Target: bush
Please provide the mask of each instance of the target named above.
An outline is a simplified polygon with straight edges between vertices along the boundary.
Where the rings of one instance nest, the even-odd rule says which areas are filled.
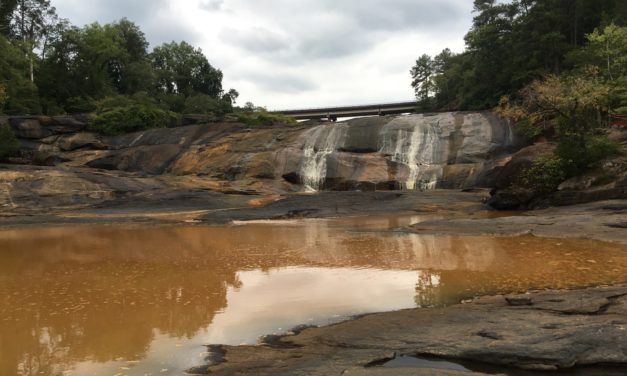
[[[97,115],[90,127],[92,130],[109,135],[114,135],[128,133],[155,128],[162,128],[170,126],[176,126],[179,121],[177,115],[171,112],[163,110],[155,106],[150,106],[135,104],[128,106],[115,108]]]
[[[4,108],[4,113],[11,115],[23,115],[28,114],[33,115],[42,113],[42,109],[37,88],[30,82],[25,84],[12,87],[7,87],[7,96]]]
[[[569,137],[562,137],[559,141],[555,153],[559,158],[567,163],[567,177],[575,176],[585,171],[593,164],[605,158],[620,152],[620,146],[611,140],[605,135],[599,135],[589,134],[582,137],[571,136]]]
[[[15,154],[19,151],[20,145],[17,139],[10,126],[6,125],[0,125],[0,159],[5,158],[11,156]]]
[[[97,102],[91,98],[87,97],[72,97],[67,100],[65,107],[65,110],[70,114],[82,113],[86,113],[93,112],[97,110]]]
[[[233,115],[232,120],[252,126],[274,125],[279,124],[294,124],[297,122],[294,118],[286,116],[280,114],[276,114],[263,111],[256,112],[238,112]]]
[[[5,86],[1,84],[0,85],[0,113],[2,113],[2,108],[3,108],[6,101],[7,101],[8,97]]]
[[[227,100],[210,97],[209,95],[200,94],[194,96],[188,97],[185,102],[185,106],[183,112],[186,114],[212,114],[220,117],[233,111],[230,100]]]
[[[96,108],[97,113],[101,113],[109,111],[118,108],[123,107],[127,107],[136,104],[130,97],[122,95],[111,96],[105,97],[95,102]]]
[[[533,163],[531,167],[522,173],[521,178],[521,184],[523,187],[531,189],[540,194],[547,194],[556,190],[560,183],[567,179],[567,172],[568,168],[567,163],[559,157],[554,155],[548,155],[537,158]]]
[[[164,109],[178,113],[182,113],[184,109],[185,105],[185,97],[180,94],[167,94],[159,93],[153,97],[158,105],[160,107]]]

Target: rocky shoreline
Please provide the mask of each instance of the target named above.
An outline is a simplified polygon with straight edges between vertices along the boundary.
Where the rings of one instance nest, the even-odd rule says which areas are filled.
[[[300,329],[285,337],[268,336],[260,346],[213,346],[209,352],[213,354],[208,366],[190,368],[189,374],[322,375],[453,375],[509,373],[513,369],[558,370],[590,366],[578,374],[619,375],[627,370],[627,284],[589,289],[533,292],[519,296],[482,297],[466,303],[443,308],[416,309],[370,315],[328,327]],[[518,236],[523,234],[554,238],[562,237],[594,239],[627,245],[627,200],[614,200],[525,212],[500,212],[488,210],[482,202],[489,196],[486,190],[467,192],[444,190],[406,192],[326,192],[315,194],[264,195],[230,194],[204,190],[134,196],[79,209],[67,208],[43,214],[31,213],[0,218],[0,224],[7,226],[62,224],[141,222],[151,225],[160,224],[210,225],[250,220],[273,219],[323,218],[409,212],[430,217],[441,215],[444,219],[423,221],[408,227],[390,230],[408,233],[454,235]],[[384,363],[403,356],[416,356],[447,360],[456,364],[471,361],[470,369],[475,373],[453,370],[409,367],[386,368]]]
[[[464,375],[469,373],[446,369],[400,367],[392,370],[379,367],[400,356],[433,357],[448,360],[480,362],[484,365],[475,365],[478,374],[485,374],[481,370],[495,364],[502,371],[517,369],[541,371],[568,369],[593,365],[612,365],[617,368],[587,369],[584,374],[624,374],[627,369],[627,285],[575,290],[556,290],[536,292],[520,295],[481,297],[465,303],[444,308],[416,309],[369,315],[327,327],[305,328],[279,338],[268,337],[260,346],[226,346],[212,347],[210,352],[222,354],[209,365],[189,371],[193,374],[235,375],[240,374],[273,375]]]
[[[334,132],[327,124],[318,132],[304,126],[251,129],[231,124],[197,125],[106,138],[85,132],[85,123],[75,119],[26,118],[8,121],[16,131],[28,158],[17,164],[0,165],[0,227],[135,222],[150,225],[224,225],[235,221],[362,216],[395,213],[411,213],[428,218],[408,227],[387,230],[406,233],[466,236],[507,236],[530,235],[553,238],[583,238],[627,245],[626,159],[621,156],[590,176],[568,182],[549,202],[533,202],[540,207],[554,203],[574,205],[529,211],[494,211],[484,204],[490,199],[489,186],[504,208],[526,206],[508,191],[519,167],[527,165],[543,146],[531,146],[512,155],[514,144],[489,114],[442,114],[445,132],[430,134],[440,146],[429,157],[439,164],[432,176],[439,178],[439,187],[456,189],[398,190],[398,186],[415,172],[392,149],[408,148],[397,140],[425,124],[385,118],[361,119],[346,126],[329,160],[324,188],[337,190],[312,194],[302,193],[303,149],[307,147],[307,135],[316,135],[319,145],[310,145],[312,150],[323,150],[324,134]],[[195,374],[317,375],[340,374],[352,375],[463,374],[453,369],[407,368],[390,369],[380,366],[405,354],[474,361],[519,369],[552,370],[607,363],[620,366],[619,375],[627,366],[627,284],[581,290],[535,292],[519,297],[488,296],[455,306],[375,314],[327,327],[303,329],[284,337],[268,337],[262,346],[214,347],[212,364],[189,371]],[[610,182],[603,181],[608,174],[616,177]],[[472,369],[482,375],[483,368]]]

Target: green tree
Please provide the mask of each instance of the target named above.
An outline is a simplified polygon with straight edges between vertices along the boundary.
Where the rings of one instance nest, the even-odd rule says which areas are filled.
[[[20,145],[9,125],[0,125],[0,159],[2,159],[15,154],[19,149]]]
[[[70,27],[61,30],[59,38],[51,41],[47,55],[42,64],[42,74],[38,84],[48,96],[49,101],[66,107],[72,102],[88,102],[117,94],[129,95],[152,88],[153,76],[147,52],[148,44],[143,33],[136,25],[125,19],[111,24],[103,25],[95,23],[81,29]]]
[[[223,95],[222,99],[229,102],[232,106],[236,104],[236,101],[239,96],[239,92],[236,90],[231,88],[230,90]]]
[[[5,88],[5,96],[4,112],[8,114],[37,114],[41,113],[41,108],[37,88],[24,74],[24,70],[28,68],[28,62],[20,49],[14,46],[4,37],[0,35],[0,82]]]
[[[620,27],[614,24],[611,24],[602,29],[595,29],[592,33],[587,36],[589,43],[583,50],[583,54],[588,58],[588,62],[599,68],[605,81],[610,86],[609,101],[612,112],[623,114],[627,114],[627,27]]]
[[[222,116],[233,111],[230,98],[228,95],[224,98],[214,98],[205,94],[197,94],[186,98],[185,105],[183,112],[187,114],[210,114],[218,116]]]
[[[435,89],[434,82],[434,61],[429,55],[423,54],[417,59],[415,64],[410,71],[412,79],[411,85],[414,89],[416,97],[419,102],[421,107],[430,107],[429,104],[430,98],[434,93]]]
[[[11,27],[11,21],[13,17],[13,13],[17,5],[18,0],[2,0],[0,3],[0,35],[7,37],[10,35]]]
[[[512,104],[507,97],[503,98],[497,112],[518,122],[526,123],[534,126],[543,126],[546,120],[553,120],[556,124],[555,130],[557,139],[556,155],[561,159],[569,177],[585,170],[593,163],[614,152],[615,148],[605,136],[601,114],[607,110],[608,96],[611,88],[601,81],[596,70],[589,70],[586,75],[576,74],[550,75],[543,79],[535,81],[522,90],[520,103]]]
[[[586,36],[599,26],[608,24],[613,20],[619,26],[627,20],[627,7],[624,1],[612,0],[599,1],[595,0],[511,0],[507,1],[487,0],[475,0],[473,25],[465,37],[466,50],[459,54],[446,53],[442,56],[433,58],[433,66],[429,69],[429,56],[422,55],[412,71],[412,86],[419,89],[417,95],[424,103],[425,95],[432,98],[429,102],[433,109],[462,110],[493,108],[504,94],[515,98],[523,87],[548,74],[560,74],[574,67],[567,56],[590,40]],[[428,79],[419,73],[430,72]],[[420,86],[424,81],[427,87]]]
[[[4,85],[0,84],[0,113],[2,113],[2,109],[8,98],[8,96],[6,92],[6,89]]]
[[[151,55],[152,64],[156,75],[157,89],[162,92],[170,94],[181,94],[185,96],[189,96],[195,93],[204,94],[214,98],[219,97],[222,93],[222,80],[223,76],[222,72],[211,65],[200,49],[197,49],[185,42],[178,43],[177,42],[166,43],[154,49]]]
[[[19,44],[28,62],[28,75],[32,83],[35,79],[35,49],[40,48],[42,44],[54,30],[56,24],[59,22],[55,7],[51,7],[50,0],[18,0],[17,5],[14,9],[10,26],[10,31],[11,35]]]

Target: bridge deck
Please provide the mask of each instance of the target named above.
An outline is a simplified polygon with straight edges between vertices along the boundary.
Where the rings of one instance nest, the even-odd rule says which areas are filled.
[[[307,109],[292,110],[274,111],[274,113],[290,116],[298,120],[318,119],[325,118],[333,120],[342,117],[366,116],[379,115],[398,114],[414,112],[418,103],[415,101],[407,102],[380,104],[353,106],[332,107]]]

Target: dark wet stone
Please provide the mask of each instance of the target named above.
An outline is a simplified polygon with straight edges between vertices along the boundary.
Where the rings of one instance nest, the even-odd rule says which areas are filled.
[[[531,297],[527,296],[508,296],[504,298],[510,306],[519,306],[532,305],[533,303]]]
[[[418,354],[429,357],[444,358],[449,361],[471,361],[500,366],[534,370],[554,370],[586,365],[612,364],[627,371],[627,333],[623,329],[627,320],[627,285],[581,290],[536,292],[529,294],[535,305],[510,306],[502,297],[483,297],[470,303],[442,308],[406,310],[398,312],[368,315],[355,320],[326,327],[315,328],[279,339],[301,347],[276,349],[256,346],[225,346],[228,361],[210,368],[211,374],[224,375],[241,373],[261,375],[312,375],[341,374],[376,375],[380,373],[367,373],[394,357],[389,354]],[[430,369],[418,370],[412,367],[414,374],[433,374]]]

